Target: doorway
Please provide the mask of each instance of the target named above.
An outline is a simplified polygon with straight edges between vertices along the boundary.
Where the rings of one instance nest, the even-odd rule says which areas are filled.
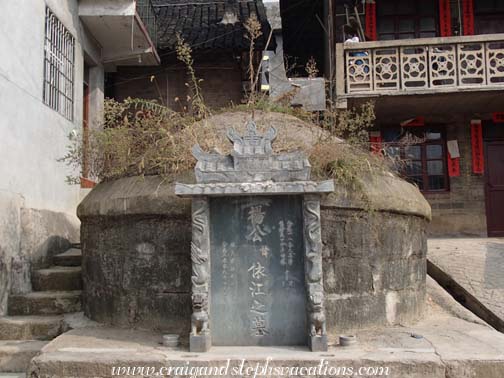
[[[486,212],[487,216],[487,220],[488,236],[493,237],[504,237],[504,140],[491,140],[486,142],[485,155],[486,168],[485,179]]]

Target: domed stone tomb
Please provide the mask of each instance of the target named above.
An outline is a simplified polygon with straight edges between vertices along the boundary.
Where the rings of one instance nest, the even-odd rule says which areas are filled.
[[[175,180],[186,184],[195,178],[190,174],[172,181],[159,176],[129,177],[99,184],[79,206],[78,214],[82,222],[81,235],[83,253],[84,311],[91,319],[114,326],[144,328],[187,336],[191,330],[192,299],[191,220],[191,200],[175,196]],[[426,224],[430,218],[430,207],[416,187],[385,171],[377,173],[364,172],[356,178],[358,185],[334,182],[335,191],[320,197],[321,231],[322,283],[327,333],[330,338],[344,332],[366,328],[413,322],[421,318],[425,297],[426,259]],[[265,123],[277,127],[280,140],[294,139],[305,143],[307,149],[317,141],[313,128],[290,116],[267,114]],[[228,117],[224,114],[216,117],[223,130],[228,126],[235,126],[237,115]],[[227,117],[232,119],[233,124],[226,125]]]

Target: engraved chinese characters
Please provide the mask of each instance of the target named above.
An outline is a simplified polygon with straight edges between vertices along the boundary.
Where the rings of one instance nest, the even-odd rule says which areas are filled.
[[[257,197],[244,197],[229,199],[211,199],[211,224],[212,276],[211,280],[212,294],[211,298],[212,338],[212,345],[307,345],[306,306],[306,293],[304,281],[303,250],[303,221],[301,207],[302,197],[284,196],[275,198]],[[230,249],[234,250],[232,262],[230,256]]]

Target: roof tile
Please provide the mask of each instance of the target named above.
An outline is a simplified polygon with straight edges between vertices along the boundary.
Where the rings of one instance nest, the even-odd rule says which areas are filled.
[[[264,49],[271,29],[267,19],[266,14],[262,0],[235,0],[235,7],[239,23],[225,25],[220,23],[224,15],[226,9],[230,9],[229,0],[153,0],[158,20],[158,50],[174,50],[177,42],[176,34],[180,34],[185,41],[190,44],[193,50],[214,49],[229,49],[242,51],[249,49],[249,41],[245,36],[246,32],[243,23],[254,13],[262,25],[262,35],[256,42],[257,49]],[[269,47],[274,48],[272,42]]]

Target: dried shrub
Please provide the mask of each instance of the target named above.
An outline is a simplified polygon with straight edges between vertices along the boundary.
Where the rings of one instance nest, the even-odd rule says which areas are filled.
[[[186,65],[187,74],[189,81],[184,84],[188,87],[189,91],[187,102],[191,104],[191,110],[193,115],[198,119],[202,119],[211,115],[210,109],[206,106],[200,84],[204,80],[197,78],[194,66],[194,60],[192,56],[192,50],[189,44],[183,40],[180,35],[177,34],[177,43],[176,47],[177,59]]]

